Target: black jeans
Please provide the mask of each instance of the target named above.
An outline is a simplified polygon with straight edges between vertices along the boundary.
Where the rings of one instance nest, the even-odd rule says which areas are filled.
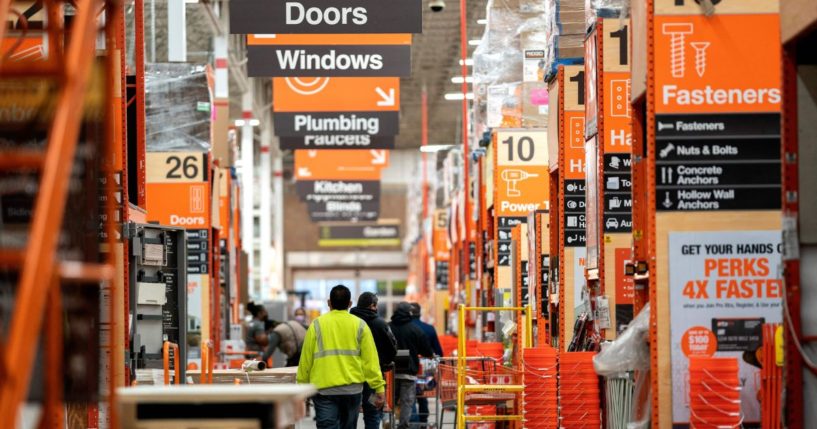
[[[318,394],[312,398],[315,407],[316,415],[315,419],[317,429],[356,429],[361,401],[361,394],[347,395],[324,395]]]

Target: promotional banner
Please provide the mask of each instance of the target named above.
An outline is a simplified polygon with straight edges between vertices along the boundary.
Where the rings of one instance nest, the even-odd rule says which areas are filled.
[[[389,165],[389,150],[341,150],[324,149],[320,150],[296,150],[294,156],[295,180],[380,180],[381,170]]]
[[[269,33],[294,34],[405,33],[422,33],[422,0],[385,1],[369,0],[345,0],[328,3],[320,0],[233,0],[230,6],[230,30],[232,34]]]
[[[778,274],[781,261],[781,232],[771,231],[679,232],[669,233],[670,285],[672,392],[673,424],[686,424],[689,420],[688,364],[690,356],[734,357],[739,360],[741,385],[741,407],[744,423],[760,422],[760,406],[758,398],[760,387],[760,366],[755,353],[762,345],[762,324],[781,322],[783,284]]]
[[[321,77],[309,78],[287,77],[275,77],[273,81],[273,111],[277,113],[282,112],[350,112],[399,111],[400,103],[400,79],[395,77]]]

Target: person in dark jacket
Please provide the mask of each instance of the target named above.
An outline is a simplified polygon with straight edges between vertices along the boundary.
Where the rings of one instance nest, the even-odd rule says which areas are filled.
[[[392,316],[390,326],[397,340],[398,350],[408,350],[408,365],[398,366],[395,372],[396,390],[398,394],[398,401],[400,408],[398,429],[404,429],[408,428],[416,398],[416,375],[420,368],[419,356],[432,358],[434,353],[423,331],[412,322],[413,318],[411,305],[406,302],[400,302]]]
[[[397,352],[397,342],[387,322],[377,314],[378,297],[373,293],[365,292],[359,296],[356,307],[351,309],[350,313],[365,321],[371,330],[378,354],[381,371],[385,371],[392,366],[394,358]],[[382,410],[370,403],[369,398],[374,392],[368,385],[364,384],[362,399],[363,417],[365,429],[379,429],[382,418]]]
[[[411,303],[412,309],[412,322],[423,331],[435,355],[442,356],[443,352],[435,328],[431,325],[420,320],[422,309],[418,303]],[[427,424],[430,411],[429,409],[428,398],[422,397],[417,398],[417,405],[418,411],[417,416],[417,420],[425,426]]]

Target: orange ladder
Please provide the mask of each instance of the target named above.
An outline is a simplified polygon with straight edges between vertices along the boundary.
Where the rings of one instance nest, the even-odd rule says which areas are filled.
[[[19,248],[0,248],[0,269],[18,272],[15,302],[10,317],[7,335],[0,339],[0,428],[15,428],[19,408],[27,396],[41,331],[46,339],[45,403],[40,428],[58,427],[63,424],[62,387],[62,324],[61,285],[109,282],[114,276],[111,251],[107,263],[97,263],[58,261],[57,248],[68,192],[68,185],[75,159],[83,114],[82,108],[96,56],[95,43],[103,0],[72,0],[75,13],[69,30],[64,24],[64,3],[57,0],[42,0],[47,25],[42,34],[48,43],[48,53],[45,59],[10,61],[11,52],[18,44],[12,38],[24,36],[10,34],[6,27],[7,19],[15,14],[25,23],[20,12],[12,9],[11,0],[0,0],[0,45],[10,51],[0,56],[0,79],[17,78],[38,78],[49,79],[58,84],[57,91],[49,97],[56,99],[48,130],[46,146],[44,150],[0,149],[0,172],[9,173],[39,170],[39,185],[28,230],[26,246]],[[112,219],[112,180],[108,180],[106,189],[109,203],[106,207],[109,240],[113,240]],[[111,150],[110,142],[106,140],[105,150]]]

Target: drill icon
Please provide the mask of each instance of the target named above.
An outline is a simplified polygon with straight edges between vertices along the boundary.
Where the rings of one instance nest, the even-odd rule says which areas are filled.
[[[527,179],[539,177],[538,174],[529,173],[523,170],[511,169],[502,171],[501,176],[502,180],[506,181],[507,185],[507,196],[517,197],[521,196],[521,191],[517,189],[518,183]]]

